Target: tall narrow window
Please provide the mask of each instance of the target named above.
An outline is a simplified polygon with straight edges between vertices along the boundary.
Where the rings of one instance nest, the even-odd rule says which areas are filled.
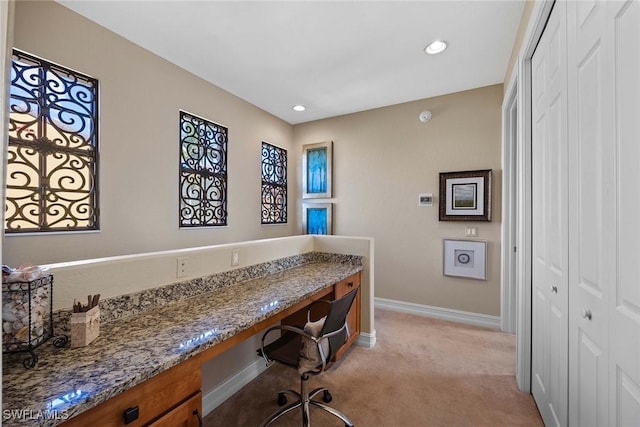
[[[262,142],[262,205],[261,212],[262,224],[274,224],[287,223],[287,151],[283,149],[264,142]]]
[[[180,110],[180,189],[179,212],[180,227],[223,226],[227,224],[227,154],[228,128]]]
[[[5,233],[15,233],[94,230],[99,229],[98,188],[98,84],[96,79],[14,49],[12,60],[9,107],[8,156],[6,190]]]

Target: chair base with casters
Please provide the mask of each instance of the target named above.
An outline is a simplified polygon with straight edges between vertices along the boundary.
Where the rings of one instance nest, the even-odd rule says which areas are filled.
[[[300,372],[300,392],[289,389],[278,392],[278,405],[283,406],[260,425],[265,427],[286,414],[300,408],[302,413],[302,427],[310,427],[310,408],[316,408],[324,411],[340,419],[348,427],[354,426],[351,420],[341,412],[325,404],[331,401],[332,397],[328,389],[324,387],[317,388],[309,393],[309,383],[310,375],[320,375],[326,368],[328,362],[349,337],[349,332],[346,320],[349,311],[358,290],[354,290],[339,299],[332,301],[317,301],[311,305],[318,303],[324,303],[329,305],[328,312],[321,325],[321,329],[317,334],[307,327],[311,322],[310,317],[311,309],[310,305],[307,315],[307,324],[304,329],[286,325],[275,326],[266,331],[262,338],[262,347],[257,351],[266,360],[268,365],[277,362],[296,369]],[[284,332],[282,336],[269,344],[264,343],[267,336],[272,332],[278,330]],[[317,351],[318,359],[305,359],[305,364],[301,364],[301,359],[307,352],[310,347]],[[288,405],[286,395],[293,396],[296,400]],[[323,403],[312,399],[322,393]]]
[[[324,387],[317,388],[310,392],[308,391],[309,386],[308,381],[310,377],[308,374],[302,374],[300,381],[300,393],[291,389],[278,392],[278,404],[283,407],[272,415],[260,425],[266,427],[282,416],[301,407],[303,416],[303,426],[309,426],[310,422],[310,407],[312,406],[327,412],[335,416],[340,419],[345,423],[345,427],[354,427],[354,425],[346,415],[340,411],[312,399],[322,392],[322,400],[326,403],[331,402],[332,397],[328,389]],[[286,395],[291,395],[297,400],[287,405],[287,400]]]

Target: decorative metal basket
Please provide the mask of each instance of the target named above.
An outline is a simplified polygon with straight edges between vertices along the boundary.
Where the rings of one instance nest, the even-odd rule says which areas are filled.
[[[19,281],[7,283],[2,283],[2,299],[3,353],[29,352],[29,356],[22,361],[25,368],[32,368],[37,364],[38,357],[34,350],[53,336],[53,275],[47,275],[28,281]],[[53,344],[60,347],[65,345],[68,339],[65,335],[58,337]]]

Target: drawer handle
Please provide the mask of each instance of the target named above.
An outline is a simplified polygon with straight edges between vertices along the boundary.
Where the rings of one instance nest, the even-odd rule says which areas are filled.
[[[348,287],[351,288],[354,286],[354,282],[348,282]]]
[[[583,310],[583,318],[590,320],[592,320],[592,314],[591,310],[587,309]]]
[[[558,292],[558,287],[556,285],[552,285],[554,286],[551,286],[551,292],[557,294]]]
[[[199,427],[203,427],[203,424],[202,419],[199,413],[198,409],[194,409],[193,414],[193,415],[197,417],[198,421],[198,425]]]
[[[140,407],[136,406],[134,407],[130,407],[124,410],[123,415],[124,420],[124,424],[126,425],[131,423],[139,418],[139,408]]]

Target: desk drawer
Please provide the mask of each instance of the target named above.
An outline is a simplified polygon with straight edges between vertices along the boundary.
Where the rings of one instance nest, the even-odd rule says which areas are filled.
[[[113,427],[137,427],[144,426],[175,408],[200,391],[201,385],[201,370],[199,365],[188,360],[122,393],[95,407],[72,418],[63,424],[64,427],[84,427],[88,426]],[[124,413],[127,409],[138,407],[138,418],[125,425]]]
[[[149,427],[199,427],[202,416],[202,396],[200,391],[198,393],[148,426]]]
[[[336,299],[340,298],[345,295],[353,289],[360,286],[360,273],[357,273],[344,279],[336,283],[334,288],[335,294]]]

